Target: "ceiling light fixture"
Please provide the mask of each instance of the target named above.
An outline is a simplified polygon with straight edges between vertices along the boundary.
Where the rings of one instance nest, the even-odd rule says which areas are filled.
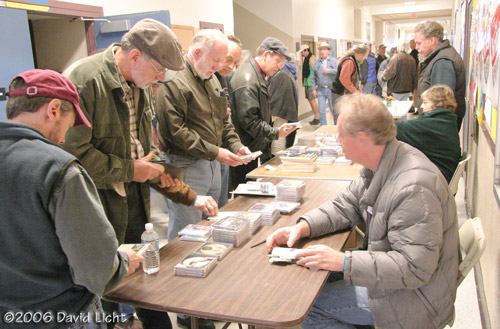
[[[404,5],[408,6],[415,5],[416,5],[416,2],[414,1],[407,1],[409,2],[404,2]]]

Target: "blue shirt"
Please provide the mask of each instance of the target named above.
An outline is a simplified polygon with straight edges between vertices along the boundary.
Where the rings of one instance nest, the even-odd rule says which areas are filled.
[[[335,58],[330,56],[325,60],[321,58],[316,61],[313,67],[312,78],[311,77],[312,86],[316,89],[319,87],[326,87],[331,88],[334,80],[337,73],[337,68],[338,60]],[[329,70],[328,73],[324,73],[322,69],[326,68]]]

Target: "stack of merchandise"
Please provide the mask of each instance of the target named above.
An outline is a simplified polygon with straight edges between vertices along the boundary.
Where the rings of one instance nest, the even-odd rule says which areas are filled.
[[[335,164],[345,165],[349,165],[352,164],[352,161],[348,159],[344,156],[342,156],[338,157],[335,161]]]
[[[233,245],[229,243],[215,242],[206,242],[198,249],[192,254],[196,256],[209,257],[214,257],[218,259],[219,261],[223,258],[224,258],[227,253],[233,248]]]
[[[330,137],[331,135],[331,133],[327,132],[318,132],[314,134],[316,135],[315,136],[316,140],[320,139],[322,140],[327,137]]]
[[[180,240],[185,241],[207,241],[210,237],[212,233],[212,228],[209,226],[190,224],[189,224],[181,230],[178,234],[180,236]]]
[[[216,265],[217,261],[217,257],[197,256],[192,254],[186,257],[174,267],[174,274],[183,276],[206,277],[210,272]]]
[[[332,146],[340,146],[341,144],[336,137],[325,137],[324,139],[324,143],[327,145]]]
[[[306,185],[305,181],[299,180],[283,180],[277,184],[276,183],[277,193],[276,200],[279,201],[295,202],[299,202],[303,198],[305,191]]]
[[[249,225],[250,231],[252,235],[261,227],[262,221],[262,217],[260,213],[244,212],[240,212],[234,216],[237,218],[240,218],[245,219],[249,221]]]
[[[305,172],[316,172],[316,160],[318,157],[318,155],[314,153],[304,153],[299,155],[291,154],[285,154],[280,157],[282,164],[282,171]]]
[[[238,247],[250,238],[250,224],[249,220],[240,218],[232,217],[228,217],[218,221],[212,225],[213,229],[213,240],[216,242],[224,242],[233,244],[233,246]]]
[[[332,156],[320,156],[316,161],[317,165],[330,165],[334,163],[336,159],[336,157]]]
[[[297,207],[301,204],[297,202],[279,201],[274,201],[270,203],[273,204],[280,212],[281,213],[287,214],[291,212],[297,208]]]
[[[313,153],[317,155],[318,157],[321,156],[322,149],[320,148],[322,147],[310,147],[306,149],[305,153]]]
[[[280,212],[273,204],[267,203],[256,203],[247,211],[249,212],[260,213],[262,216],[262,224],[265,225],[274,225],[274,223],[281,217]]]
[[[342,150],[341,146],[325,146],[321,148],[321,156],[332,157],[337,157],[338,155]]]
[[[299,146],[303,146],[310,147],[316,145],[316,140],[314,135],[308,135],[306,136],[302,136],[297,139],[297,143],[295,143]]]

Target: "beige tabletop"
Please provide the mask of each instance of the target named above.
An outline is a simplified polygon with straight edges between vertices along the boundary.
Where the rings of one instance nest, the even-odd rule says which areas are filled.
[[[249,247],[262,241],[272,232],[280,227],[293,225],[301,215],[334,197],[348,186],[348,182],[313,180],[308,180],[305,197],[299,208],[289,215],[283,215],[274,226],[264,226],[243,245],[232,249],[225,258],[221,260],[206,278],[174,276],[174,266],[186,256],[196,250],[203,243],[183,241],[176,238],[160,250],[161,266],[159,273],[147,275],[140,270],[126,278],[119,286],[104,297],[107,300],[155,310],[181,313],[197,317],[269,327],[290,327],[298,325],[303,321],[329,275],[328,270],[313,271],[298,265],[278,265],[269,263],[265,243],[253,249]],[[325,244],[338,250],[342,249],[348,238],[350,232],[342,232],[316,239],[301,239],[295,246],[300,248],[312,244]],[[224,207],[223,211],[248,210],[255,202],[271,202],[273,198],[239,196]],[[201,221],[202,224],[209,225],[209,221]],[[275,184],[280,180],[271,179]]]
[[[262,178],[282,178],[305,179],[339,180],[344,180],[351,181],[357,177],[362,166],[358,164],[344,165],[346,164],[317,164],[317,168],[315,172],[299,172],[283,171],[281,167],[281,161],[275,157],[248,173],[246,177],[251,179]],[[329,132],[333,137],[337,132],[337,128],[333,125],[325,125],[317,129],[313,134],[320,132]],[[274,171],[266,169],[267,164],[276,169]]]

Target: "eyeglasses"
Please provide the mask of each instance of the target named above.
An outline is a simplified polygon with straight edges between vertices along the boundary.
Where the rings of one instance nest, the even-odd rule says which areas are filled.
[[[164,68],[161,69],[163,70],[158,70],[157,68],[149,58],[148,56],[144,56],[149,63],[150,63],[157,73],[155,76],[156,77],[162,76],[161,75],[166,73],[166,69]]]

